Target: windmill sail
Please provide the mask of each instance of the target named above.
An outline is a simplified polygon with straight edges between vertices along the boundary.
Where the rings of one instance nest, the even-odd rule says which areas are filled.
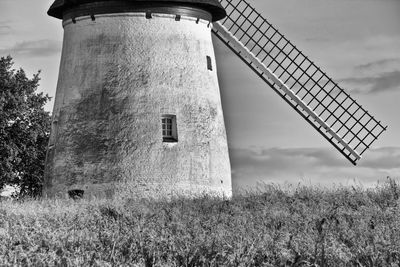
[[[212,32],[238,56],[294,109],[351,162],[355,165],[362,155],[380,135],[386,128],[370,114],[313,62],[306,56],[259,13],[244,0],[219,0],[227,13],[227,17],[219,22],[214,23]]]

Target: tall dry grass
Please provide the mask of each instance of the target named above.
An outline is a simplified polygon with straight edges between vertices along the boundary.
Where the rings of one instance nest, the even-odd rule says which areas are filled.
[[[400,266],[400,226],[399,205],[400,185],[390,178],[386,182],[373,189],[339,187],[334,189],[323,189],[316,187],[298,186],[289,191],[273,185],[266,185],[263,193],[235,197],[231,200],[222,200],[205,196],[198,199],[177,198],[167,202],[127,199],[116,201],[99,200],[95,201],[47,200],[4,201],[0,203],[0,266],[282,266]]]

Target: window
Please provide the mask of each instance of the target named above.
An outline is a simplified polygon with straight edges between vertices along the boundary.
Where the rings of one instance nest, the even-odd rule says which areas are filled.
[[[209,56],[205,57],[207,58],[207,69],[211,71],[212,71],[212,64],[211,57]]]
[[[172,132],[172,118],[164,118],[163,117],[162,122],[163,137],[167,138],[171,138],[173,137]]]
[[[69,197],[75,200],[82,199],[84,194],[84,190],[76,189],[74,190],[69,190],[68,193]]]
[[[177,132],[176,117],[175,115],[162,115],[162,120],[161,118],[162,126],[162,132],[163,142],[177,142],[178,140]]]

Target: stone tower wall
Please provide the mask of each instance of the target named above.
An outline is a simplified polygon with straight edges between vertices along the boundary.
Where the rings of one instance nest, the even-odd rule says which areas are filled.
[[[121,190],[154,196],[177,194],[194,195],[206,193],[231,196],[231,174],[226,135],[224,123],[209,22],[182,16],[178,21],[174,15],[152,14],[152,18],[146,18],[144,13],[97,15],[94,21],[89,17],[79,17],[74,24],[71,20],[63,21],[64,39],[53,117],[52,130],[46,164],[44,193],[49,196],[66,195],[69,190],[81,189],[85,191],[85,195],[110,196]],[[167,143],[162,141],[161,117],[164,113],[176,115],[178,143]],[[207,69],[207,55],[211,58],[212,70]]]

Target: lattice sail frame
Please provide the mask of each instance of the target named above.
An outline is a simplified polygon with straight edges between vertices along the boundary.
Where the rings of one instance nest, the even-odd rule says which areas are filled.
[[[252,69],[291,106],[323,136],[351,162],[355,165],[361,156],[382,133],[386,128],[371,115],[346,92],[317,66],[249,4],[244,0],[219,0],[227,13],[227,17],[221,21],[213,24],[213,33],[237,55]]]

